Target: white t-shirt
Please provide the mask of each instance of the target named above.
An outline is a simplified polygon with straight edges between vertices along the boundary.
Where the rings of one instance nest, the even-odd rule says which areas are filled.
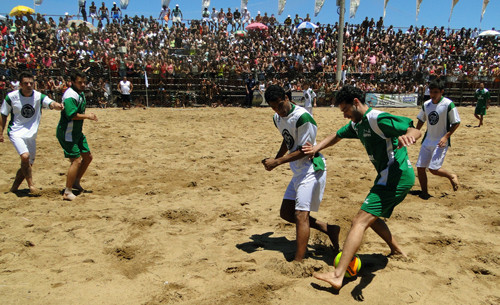
[[[310,108],[313,106],[312,103],[313,99],[317,96],[315,92],[311,89],[313,88],[308,88],[308,89],[303,91],[305,102],[303,107]]]
[[[281,117],[276,113],[273,118],[275,125],[283,136],[289,152],[290,153],[294,152],[299,149],[308,142],[316,145],[317,124],[307,110],[302,107],[292,104],[292,112],[285,117]],[[313,162],[307,156],[298,160],[290,162],[290,167],[295,176],[305,174],[309,172],[314,172]],[[319,154],[323,162],[324,169],[326,170],[326,163],[322,155]]]
[[[124,80],[120,81],[121,94],[126,95],[130,95],[130,91],[131,85],[130,81],[122,81]]]
[[[452,101],[446,97],[442,97],[440,101],[436,104],[432,103],[432,98],[424,103],[417,117],[417,119],[423,122],[428,122],[427,129],[422,145],[437,145],[442,137],[447,133],[452,124],[460,123],[460,118],[457,109]]]
[[[49,108],[47,107],[54,101],[45,95],[37,91],[33,91],[32,95],[28,97],[23,96],[20,90],[10,92],[10,93],[6,96],[0,109],[0,113],[6,116],[11,115],[11,119],[8,125],[7,133],[9,137],[28,138],[36,137],[38,131],[38,127],[41,119],[41,107]]]

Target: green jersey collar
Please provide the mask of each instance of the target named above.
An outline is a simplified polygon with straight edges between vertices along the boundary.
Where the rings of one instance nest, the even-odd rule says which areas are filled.
[[[295,104],[291,103],[292,106],[291,109],[287,114],[288,117],[295,109]]]

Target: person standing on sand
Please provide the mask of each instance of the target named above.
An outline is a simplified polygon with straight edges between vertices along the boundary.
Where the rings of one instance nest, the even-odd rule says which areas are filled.
[[[265,92],[265,99],[275,112],[273,119],[275,125],[283,136],[282,144],[275,158],[265,158],[262,162],[266,170],[270,171],[282,164],[289,163],[294,175],[285,192],[280,211],[281,218],[296,225],[296,241],[297,247],[294,260],[300,262],[305,258],[311,227],[328,235],[334,247],[334,251],[338,253],[338,239],[340,227],[336,225],[329,225],[310,216],[311,211],[317,212],[323,196],[326,180],[326,165],[324,157],[320,154],[315,155],[311,160],[301,151],[301,147],[307,142],[315,143],[317,128],[316,123],[310,114],[303,108],[290,103],[283,88],[277,85],[270,85]]]
[[[408,158],[406,146],[412,145],[421,135],[420,131],[412,127],[412,119],[393,115],[373,109],[365,103],[365,93],[358,88],[351,86],[345,86],[337,94],[335,104],[351,122],[316,145],[308,143],[301,149],[311,158],[324,148],[334,145],[344,138],[356,138],[360,139],[378,173],[373,186],[357,214],[353,219],[351,227],[346,238],[339,263],[333,272],[312,274],[314,277],[327,282],[337,289],[341,288],[346,270],[351,260],[359,248],[365,231],[370,227],[387,243],[391,250],[390,255],[406,255],[396,241],[387,225],[380,217],[389,218],[395,206],[402,202],[414,184],[415,176],[412,166]]]
[[[92,160],[92,155],[88,146],[86,138],[82,131],[84,119],[89,119],[94,121],[98,120],[96,114],[85,114],[86,102],[84,91],[86,87],[86,75],[82,72],[78,70],[71,73],[71,80],[72,86],[66,90],[63,96],[64,111],[62,111],[56,134],[60,144],[64,151],[65,157],[70,159],[71,164],[68,170],[66,182],[66,187],[62,199],[71,201],[76,198],[72,191],[73,187],[79,191],[83,191],[80,181]]]
[[[41,118],[42,111],[41,110],[42,106],[46,108],[59,110],[63,110],[63,105],[54,101],[45,95],[33,89],[34,87],[34,76],[29,72],[22,72],[19,77],[20,89],[9,93],[5,98],[0,109],[1,116],[0,131],[0,142],[4,142],[3,132],[6,125],[8,114],[12,115],[8,126],[7,133],[11,142],[19,154],[21,159],[21,166],[17,173],[10,191],[15,193],[25,178],[31,193],[37,193],[38,191],[34,184],[32,176],[32,166],[34,162],[36,153],[36,139]]]
[[[442,168],[443,163],[450,143],[450,137],[460,125],[460,119],[457,108],[451,100],[443,96],[444,90],[444,83],[440,81],[432,81],[429,86],[431,99],[423,103],[420,113],[417,116],[418,122],[416,128],[420,130],[426,121],[428,122],[426,131],[417,162],[418,177],[422,191],[420,195],[421,199],[426,199],[430,198],[428,191],[428,183],[426,171],[427,167],[432,174],[443,177],[448,178],[455,192],[459,186],[457,175],[450,172]]]
[[[479,123],[477,127],[481,127],[483,124],[483,118],[486,114],[486,110],[489,108],[490,92],[485,88],[484,83],[480,83],[480,88],[476,90],[475,95],[474,93],[474,98],[476,101],[476,105],[474,114],[475,116],[479,121]]]

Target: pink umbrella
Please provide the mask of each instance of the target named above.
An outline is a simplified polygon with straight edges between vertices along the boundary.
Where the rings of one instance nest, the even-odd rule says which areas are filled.
[[[263,31],[268,29],[269,28],[265,25],[261,23],[256,23],[258,22],[250,24],[244,29],[249,30],[259,30]]]

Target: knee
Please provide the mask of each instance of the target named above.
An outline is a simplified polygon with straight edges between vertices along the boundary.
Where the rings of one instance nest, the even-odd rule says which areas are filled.
[[[434,175],[438,175],[438,171],[440,170],[430,169],[429,168],[429,172],[433,174]]]
[[[77,157],[79,158],[71,159],[71,164],[74,165],[80,166],[82,162],[82,157]]]
[[[92,162],[93,158],[92,154],[90,153],[86,154],[82,154],[83,161],[87,163],[88,163]]]
[[[28,153],[24,153],[20,155],[22,165],[23,164],[29,164],[30,158],[30,154]]]
[[[294,218],[295,216],[296,223],[307,223],[309,220],[309,212],[305,211],[295,211]]]

